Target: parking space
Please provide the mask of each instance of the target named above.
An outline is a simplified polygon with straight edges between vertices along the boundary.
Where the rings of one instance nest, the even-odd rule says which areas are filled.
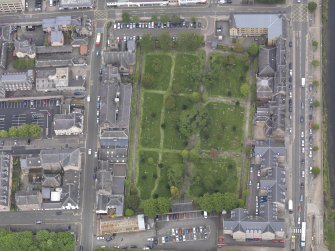
[[[217,217],[213,217],[205,219],[204,217],[197,217],[199,218],[187,219],[177,219],[170,221],[164,221],[156,222],[157,228],[157,239],[159,247],[166,250],[209,250],[214,249],[217,245],[217,237],[218,221]]]
[[[30,124],[36,124],[43,128],[43,135],[48,136],[52,134],[52,123],[54,114],[60,113],[61,109],[61,99],[50,98],[52,99],[30,100],[21,100],[1,101],[0,104],[0,130],[7,130],[12,127],[16,127],[20,126],[25,123]],[[48,131],[45,130],[48,129]]]

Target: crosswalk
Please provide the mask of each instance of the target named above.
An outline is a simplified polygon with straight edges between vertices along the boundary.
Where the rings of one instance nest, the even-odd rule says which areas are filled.
[[[108,17],[108,11],[106,10],[97,10],[94,12],[94,16],[95,20],[103,19],[107,19]]]
[[[301,234],[301,228],[294,228],[293,231],[294,234]]]
[[[303,22],[301,23],[307,22],[307,17],[308,13],[307,5],[303,4],[296,4],[292,5],[292,14],[291,12],[292,17],[292,21],[295,22]]]

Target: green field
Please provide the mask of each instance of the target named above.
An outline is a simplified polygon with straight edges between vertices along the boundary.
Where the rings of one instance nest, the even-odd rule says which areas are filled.
[[[159,94],[151,93],[146,93],[145,91],[143,101],[143,106],[141,126],[141,133],[140,142],[141,146],[153,148],[159,147],[160,143],[160,127],[161,113],[163,102],[163,95]]]
[[[162,54],[147,54],[145,57],[145,74],[148,74],[152,76],[154,82],[154,86],[150,89],[159,90],[167,90],[170,80],[172,61],[172,59],[170,55]]]
[[[141,199],[147,199],[151,197],[151,194],[153,189],[155,185],[156,180],[158,177],[157,173],[158,155],[156,152],[148,151],[140,151],[139,154],[139,173],[137,182],[137,186],[140,192],[140,195]]]
[[[210,193],[219,192],[223,193],[228,192],[236,193],[238,185],[237,169],[236,164],[234,160],[230,158],[222,158],[216,159],[203,158],[193,161],[192,179],[191,184],[189,191],[189,195],[196,197],[202,196],[204,193],[208,192]]]
[[[189,97],[185,96],[178,96],[174,95],[172,96],[174,101],[175,107],[174,109],[166,109],[165,114],[165,120],[164,122],[166,127],[165,128],[164,148],[169,149],[176,149],[180,150],[184,149],[187,143],[185,138],[179,132],[177,128],[178,124],[179,117],[182,110],[186,110],[191,108],[194,104],[193,102]]]
[[[203,71],[203,61],[198,54],[194,54],[178,53],[176,56],[176,61],[174,71],[174,75],[172,88],[175,93],[191,93],[194,91],[198,91],[200,83],[201,75]]]
[[[246,83],[247,79],[246,77],[248,73],[248,57],[232,54],[228,56],[224,56],[220,54],[214,54],[210,56],[210,70],[207,79],[206,84],[209,95],[217,96],[221,96],[242,97],[240,90],[242,84]]]
[[[224,103],[210,103],[206,105],[206,109],[209,115],[209,130],[205,133],[201,133],[201,145],[202,149],[209,149],[213,148],[217,149],[221,149],[225,151],[241,151],[243,140],[244,111],[244,107],[226,104]]]

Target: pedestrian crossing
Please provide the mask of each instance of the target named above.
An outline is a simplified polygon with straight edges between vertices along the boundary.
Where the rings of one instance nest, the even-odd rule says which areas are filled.
[[[96,20],[101,19],[107,19],[108,17],[108,11],[106,10],[96,10],[94,13],[94,17]]]
[[[294,228],[293,231],[294,234],[301,234],[301,228]]]
[[[292,14],[291,12],[292,17],[292,21],[295,22],[307,22],[307,18],[308,12],[307,5],[303,4],[296,4],[292,5]]]

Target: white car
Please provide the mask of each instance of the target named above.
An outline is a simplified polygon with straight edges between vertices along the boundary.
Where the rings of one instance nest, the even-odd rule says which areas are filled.
[[[99,153],[95,152],[94,157],[97,158],[98,154]]]
[[[300,217],[298,217],[298,225],[300,225],[301,221]]]
[[[304,155],[305,151],[305,148],[303,146],[302,148],[302,152]]]
[[[312,151],[309,151],[309,158],[312,158],[313,156]]]
[[[260,170],[258,170],[257,175],[259,178],[260,176]]]
[[[301,146],[304,147],[304,140],[301,141]]]
[[[301,134],[301,138],[304,138],[304,131],[302,131]]]
[[[88,155],[91,155],[92,154],[92,150],[90,149],[88,149]]]
[[[309,168],[309,172],[311,175],[312,171],[312,166],[310,166]]]
[[[302,171],[301,175],[303,179],[305,176],[305,171]]]
[[[260,189],[260,183],[258,181],[257,185],[257,189]]]
[[[172,235],[175,236],[175,230],[176,229],[172,228]]]
[[[162,237],[162,242],[164,245],[165,241],[165,237]]]
[[[292,76],[293,72],[291,68],[289,72],[289,73],[292,78]]]
[[[309,135],[312,135],[313,133],[312,129],[309,129]]]

